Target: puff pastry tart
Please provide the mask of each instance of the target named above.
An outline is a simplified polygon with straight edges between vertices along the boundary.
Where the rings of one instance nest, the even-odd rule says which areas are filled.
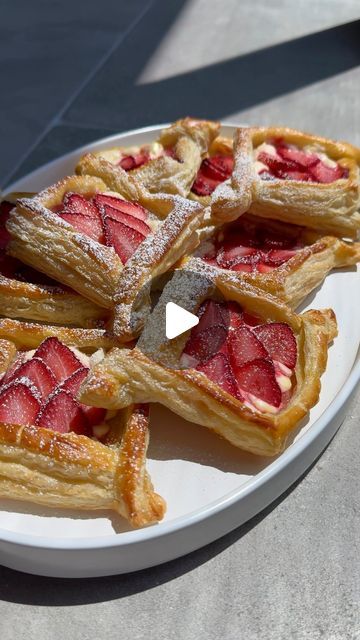
[[[162,131],[158,139],[152,143],[137,147],[118,147],[102,150],[92,154],[88,154],[81,159],[77,167],[77,172],[82,174],[87,173],[98,176],[110,183],[112,188],[126,181],[135,178],[138,185],[142,185],[143,189],[138,200],[147,207],[149,197],[148,193],[166,193],[177,194],[186,197],[193,183],[202,160],[212,142],[217,135],[220,127],[218,122],[185,118],[174,123]]]
[[[251,213],[264,218],[271,218],[305,226],[337,236],[356,237],[360,227],[360,195],[359,174],[360,150],[345,142],[337,142],[291,129],[280,127],[240,128],[235,153],[243,159],[243,164],[251,160],[253,173]]]
[[[63,286],[41,273],[5,253],[11,237],[5,226],[10,212],[14,208],[13,193],[0,203],[0,315],[12,318],[21,318],[48,323],[54,323],[84,327],[96,326],[99,322],[105,320],[107,315],[106,311],[67,287]]]
[[[356,264],[360,259],[360,243],[345,242],[335,237],[322,235],[310,229],[274,220],[262,220],[249,214],[245,214],[233,222],[201,231],[202,242],[195,251],[192,259],[187,257],[182,260],[183,268],[196,268],[199,259],[216,269],[219,278],[225,281],[230,280],[239,286],[248,283],[260,288],[282,299],[294,309],[313,289],[319,285],[331,269]]]
[[[135,258],[142,243],[154,257],[154,264],[149,266],[158,274],[166,270],[187,251],[194,248],[199,240],[195,232],[202,222],[203,210],[199,204],[192,203],[178,196],[171,196],[172,210],[163,221],[136,202],[126,200],[117,192],[109,193],[107,185],[99,178],[87,176],[72,176],[66,178],[32,198],[20,199],[10,213],[6,227],[12,237],[7,250],[14,257],[70,287],[92,302],[106,309],[112,309],[122,267],[131,257]]]
[[[112,412],[78,403],[76,396],[81,382],[87,376],[92,360],[103,356],[98,351],[89,357],[79,350],[67,347],[55,337],[49,337],[34,350],[17,350],[12,342],[0,339],[0,497],[27,501],[52,507],[78,509],[111,509],[123,516],[135,527],[158,521],[164,514],[164,501],[154,491],[146,469],[146,453],[148,442],[148,408],[144,405],[130,406],[126,411]]]
[[[240,288],[232,283],[224,283],[205,267],[203,273],[178,270],[168,284],[147,323],[136,347],[131,351],[114,348],[95,366],[82,386],[79,397],[84,402],[113,409],[124,407],[135,402],[160,402],[188,420],[212,429],[238,447],[259,455],[272,456],[280,452],[289,440],[299,422],[319,399],[320,377],[326,367],[328,344],[337,333],[335,316],[331,310],[310,311],[298,316],[274,296],[247,284]],[[172,340],[165,339],[165,308],[169,300],[199,315],[199,324],[189,332]]]

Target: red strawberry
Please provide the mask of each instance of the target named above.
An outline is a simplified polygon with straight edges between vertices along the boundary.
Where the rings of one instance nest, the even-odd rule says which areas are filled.
[[[311,179],[308,173],[306,172],[295,170],[291,170],[279,168],[276,173],[277,177],[281,178],[281,179],[297,181],[303,181],[307,182],[311,180]]]
[[[28,379],[38,390],[43,400],[54,390],[57,384],[57,380],[48,366],[43,361],[38,358],[33,357],[24,363],[14,371],[12,373],[6,380],[7,383],[15,379],[19,381],[24,378]]]
[[[213,180],[215,180],[219,183],[225,181],[228,177],[227,172],[223,170],[223,166],[218,162],[217,163],[215,158],[207,158],[202,161],[201,167],[201,171],[202,175]]]
[[[92,217],[83,215],[79,213],[70,213],[67,212],[59,214],[62,219],[69,223],[78,231],[85,234],[93,240],[102,243],[104,240],[103,230],[101,222],[99,218]]]
[[[271,265],[267,265],[261,262],[257,264],[257,271],[260,273],[264,274],[269,273],[273,271],[275,267],[275,265],[269,266]]]
[[[0,391],[0,422],[5,424],[26,425],[34,424],[36,420],[40,407],[39,401],[29,386],[21,382],[15,381]]]
[[[265,253],[263,259],[265,264],[269,264],[274,266],[278,266],[286,262],[296,254],[296,251],[287,250],[279,249],[275,249],[277,250],[272,250],[266,254]]]
[[[282,363],[290,369],[295,368],[297,357],[297,345],[295,337],[289,325],[282,323],[275,323],[264,324],[254,328],[254,332],[265,348],[272,359]]]
[[[282,397],[281,390],[276,380],[275,373],[275,369],[273,363],[266,359],[262,358],[258,358],[247,363],[235,370],[233,369],[236,381],[241,392],[249,393],[275,407],[279,407],[281,403]]]
[[[220,350],[226,340],[227,334],[226,328],[222,325],[212,325],[200,332],[194,332],[192,331],[184,349],[184,353],[193,357],[200,363],[204,363]]]
[[[243,326],[234,331],[229,334],[229,341],[228,345],[231,365],[236,376],[236,371],[247,362],[254,360],[257,358],[267,358],[267,351],[251,330],[247,326],[243,325]]]
[[[130,202],[114,196],[107,195],[102,193],[98,193],[94,198],[94,202],[99,209],[101,209],[101,206],[109,206],[115,209],[119,209],[123,213],[130,215],[141,220],[146,220],[148,216],[148,212],[139,204],[134,202]]]
[[[122,223],[129,227],[138,231],[146,237],[151,231],[150,227],[142,220],[138,218],[123,212],[120,209],[109,206],[105,206],[105,215],[112,219]]]
[[[227,303],[227,308],[229,315],[229,328],[236,331],[239,328],[243,326],[243,313],[241,307],[235,301],[231,301]]]
[[[99,216],[98,210],[91,200],[86,199],[83,195],[77,193],[69,192],[64,196],[63,203],[63,212],[68,213],[81,214],[81,215],[97,219]]]
[[[221,155],[219,156],[211,156],[211,164],[220,170],[225,174],[227,178],[232,174],[234,166],[234,160],[232,156],[226,156]]]
[[[175,160],[177,160],[174,149],[170,147],[169,148],[165,148],[163,152],[163,155],[166,156],[173,158]]]
[[[211,380],[220,386],[226,392],[235,397],[239,397],[239,393],[236,384],[227,355],[223,353],[218,353],[205,363],[197,366],[197,370],[203,373]]]
[[[316,164],[319,162],[319,158],[314,154],[305,152],[300,149],[290,147],[285,144],[280,144],[282,145],[277,146],[277,152],[283,159],[293,161],[305,168],[307,168]]]
[[[254,271],[256,267],[257,266],[253,263],[254,264],[249,264],[237,263],[239,264],[235,264],[230,267],[230,270],[238,272],[250,273]]]
[[[279,170],[299,170],[300,166],[298,163],[291,161],[282,159],[279,155],[272,155],[262,151],[257,158],[258,161],[266,165],[275,176]]]
[[[3,376],[1,380],[1,387],[7,384],[16,377],[14,374],[26,360],[26,352],[21,352],[21,351],[17,353],[15,358]]]
[[[246,312],[243,312],[242,317],[243,322],[248,326],[254,327],[259,325],[263,322],[260,318],[250,314]]]
[[[76,398],[82,383],[88,374],[89,370],[87,367],[80,368],[62,383],[61,388],[69,393],[72,397]],[[105,419],[106,414],[106,410],[102,408],[88,406],[81,403],[79,404],[86,418],[89,425],[92,426],[99,424]]]
[[[338,165],[335,167],[328,167],[320,161],[318,164],[310,168],[311,175],[315,181],[322,183],[331,183],[344,177],[348,177],[344,174],[344,170]]]
[[[192,332],[199,333],[206,329],[215,325],[222,325],[226,330],[229,325],[229,313],[227,305],[217,302],[211,299],[207,299],[200,306],[197,314],[199,318],[199,323],[193,328]]]
[[[83,366],[71,349],[62,343],[55,337],[50,337],[43,341],[42,343],[36,351],[34,357],[39,358],[50,368],[59,384],[60,383],[73,374],[77,370]]]
[[[141,166],[149,161],[149,154],[145,152],[141,152],[133,156],[133,155],[124,156],[119,162],[119,165],[126,171],[132,170]]]
[[[200,196],[208,196],[212,194],[219,182],[204,176],[201,171],[199,171],[191,189],[194,193]]]
[[[88,425],[87,420],[78,402],[67,392],[63,390],[58,390],[50,397],[38,417],[36,423],[39,427],[47,428],[60,433],[67,433],[72,431],[78,434],[86,434]]]
[[[257,261],[257,253],[256,249],[250,247],[240,246],[235,246],[228,249],[220,249],[217,255],[217,261],[220,266],[224,268],[229,268],[238,263],[245,264],[251,264]]]
[[[103,220],[106,245],[108,246],[112,246],[117,254],[120,258],[123,264],[125,264],[145,238],[143,234],[136,230],[129,227],[122,223],[107,216],[104,216]]]

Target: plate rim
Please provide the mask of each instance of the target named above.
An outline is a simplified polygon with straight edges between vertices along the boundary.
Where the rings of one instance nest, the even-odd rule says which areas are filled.
[[[145,528],[118,533],[85,537],[51,537],[15,532],[0,527],[0,541],[22,547],[63,551],[72,551],[106,549],[129,546],[158,538],[160,539],[179,530],[185,530],[192,526],[200,523],[204,520],[218,514],[256,491],[283,471],[305,451],[335,417],[350,398],[360,381],[360,366],[359,347],[355,356],[352,368],[345,382],[321,415],[299,440],[295,442],[264,469],[242,484],[240,488],[232,490],[205,506],[166,522],[161,522]],[[134,129],[104,137],[85,144],[44,164],[13,182],[5,188],[3,195],[18,190],[18,183],[31,178],[45,170],[50,169],[74,155],[84,153],[95,145],[111,143],[124,137],[158,131],[170,124],[165,123]],[[248,125],[237,123],[227,122],[220,124],[224,129]]]

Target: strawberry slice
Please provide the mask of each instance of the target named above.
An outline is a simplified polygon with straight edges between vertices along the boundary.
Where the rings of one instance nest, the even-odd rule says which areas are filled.
[[[262,324],[262,319],[246,312],[243,312],[242,317],[243,322],[248,326],[253,327],[257,326],[261,324]]]
[[[274,249],[264,254],[263,261],[267,264],[274,266],[279,266],[284,263],[291,259],[295,254],[296,256],[296,251],[279,249]]]
[[[218,252],[217,257],[217,261],[220,266],[224,268],[230,268],[234,265],[239,263],[246,264],[251,264],[257,262],[258,252],[254,248],[242,246],[235,246],[228,249],[223,248]]]
[[[239,263],[232,265],[230,268],[230,270],[238,272],[250,273],[254,271],[256,269],[256,265],[255,263],[251,264],[248,264]]]
[[[105,208],[105,215],[112,219],[122,223],[131,228],[136,230],[142,234],[146,237],[151,231],[150,227],[142,220],[138,218],[123,212],[119,209],[106,205]]]
[[[236,331],[243,326],[243,313],[241,307],[235,301],[231,301],[227,303],[227,308],[229,315],[229,329]]]
[[[279,167],[276,173],[276,177],[283,179],[297,181],[303,181],[307,182],[311,181],[311,179],[308,173],[304,171],[293,170],[283,169]]]
[[[279,170],[284,171],[301,170],[301,166],[296,162],[288,160],[284,160],[278,155],[274,156],[265,152],[261,152],[258,156],[257,160],[267,166],[273,174],[277,176]]]
[[[72,350],[62,343],[55,337],[49,337],[39,346],[34,355],[34,357],[39,358],[49,367],[59,384],[71,376],[76,370],[83,367],[82,363],[78,359],[75,355]]]
[[[87,367],[83,367],[74,373],[62,383],[61,388],[69,393],[72,397],[76,398],[82,383],[88,374],[89,370]],[[90,426],[94,426],[99,424],[104,421],[106,414],[106,410],[102,408],[94,407],[79,403],[79,404]]]
[[[210,359],[215,354],[220,351],[226,340],[227,334],[227,329],[222,325],[212,325],[203,330],[204,331],[196,332],[192,331],[183,351],[183,352],[195,359],[199,363],[204,363]]]
[[[260,273],[264,274],[269,273],[273,271],[275,267],[275,265],[268,265],[261,262],[257,264],[257,271]]]
[[[225,181],[229,177],[224,165],[219,162],[217,162],[218,158],[205,158],[202,162],[201,167],[201,171],[202,175],[206,177],[219,182],[219,183]]]
[[[282,400],[281,390],[276,380],[274,364],[270,361],[263,358],[258,358],[247,363],[235,370],[233,369],[236,381],[241,392],[251,394],[257,398],[275,407],[279,407]]]
[[[335,167],[328,167],[320,161],[318,164],[310,168],[311,174],[315,181],[322,183],[331,183],[342,178],[347,177],[347,175],[343,168],[338,165]]]
[[[0,422],[5,424],[26,425],[30,425],[35,423],[40,407],[39,401],[31,389],[28,385],[19,381],[15,381],[0,391]]]
[[[206,329],[213,326],[221,325],[227,330],[230,320],[228,306],[224,304],[215,301],[211,299],[207,299],[200,306],[197,314],[199,318],[199,323],[192,330],[192,334],[200,333]]]
[[[197,370],[203,373],[211,380],[220,386],[225,391],[231,395],[239,398],[240,396],[231,368],[228,356],[223,353],[218,353],[205,363],[197,366]]]
[[[99,218],[92,217],[83,215],[79,213],[71,213],[65,212],[58,215],[64,220],[72,225],[75,229],[81,233],[83,233],[95,241],[102,243],[104,240],[103,230],[101,222]]]
[[[300,149],[291,147],[285,144],[281,144],[277,146],[277,152],[283,159],[288,160],[295,162],[301,166],[305,168],[311,167],[316,164],[320,161],[318,157],[314,154],[305,152]]]
[[[141,243],[145,240],[145,236],[141,232],[126,225],[119,221],[113,219],[108,216],[104,216],[103,220],[105,236],[105,241],[107,246],[112,246],[124,265],[130,257],[131,257]]]
[[[64,196],[63,203],[63,212],[66,213],[80,214],[92,218],[97,219],[99,216],[98,210],[91,200],[86,199],[83,195],[77,193],[69,192]]]
[[[290,369],[294,369],[297,359],[297,345],[295,337],[289,325],[282,323],[275,323],[264,324],[254,328],[254,332],[259,341],[261,342],[272,359],[281,363]]]
[[[211,156],[211,163],[214,168],[214,166],[221,172],[226,175],[226,179],[230,177],[233,171],[234,165],[234,161],[233,156],[226,156],[221,155],[219,156]]]
[[[142,152],[137,154],[125,156],[120,160],[118,164],[126,171],[132,170],[141,166],[149,161],[149,157],[148,153]]]
[[[47,428],[60,433],[67,433],[71,431],[76,433],[85,435],[88,431],[88,422],[78,402],[67,392],[63,390],[58,390],[50,397],[42,410],[39,414],[36,423],[39,427]]]
[[[94,203],[96,204],[97,208],[101,210],[101,207],[109,206],[115,209],[117,209],[124,213],[132,216],[141,220],[146,220],[148,216],[148,211],[138,203],[134,202],[130,202],[114,196],[107,195],[102,193],[98,193],[94,198]]]
[[[229,341],[228,345],[231,365],[235,373],[247,362],[260,358],[267,358],[268,354],[261,342],[256,337],[251,329],[250,329],[244,325],[229,334]]]
[[[38,390],[43,400],[54,390],[57,384],[57,380],[48,366],[43,361],[38,358],[33,357],[15,369],[12,373],[4,382],[10,382],[15,379],[18,381],[25,378],[29,380]]]
[[[200,196],[207,196],[211,195],[217,186],[218,186],[219,182],[208,177],[204,176],[200,170],[198,173],[196,178],[192,186],[191,190],[196,194]]]

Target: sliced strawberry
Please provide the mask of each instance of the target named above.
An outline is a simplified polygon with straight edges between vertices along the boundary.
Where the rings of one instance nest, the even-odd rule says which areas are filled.
[[[243,312],[242,317],[243,322],[248,326],[253,327],[260,325],[263,322],[262,319],[247,312]]]
[[[224,268],[229,268],[236,264],[240,263],[245,264],[251,264],[257,261],[257,253],[256,249],[250,247],[240,246],[236,246],[228,249],[220,249],[217,255],[217,261],[220,266]]]
[[[118,209],[124,213],[132,216],[141,220],[146,220],[148,216],[146,209],[139,204],[135,202],[130,202],[114,196],[107,195],[102,193],[98,193],[94,198],[94,202],[101,211],[101,206],[109,206],[113,208]]]
[[[67,392],[63,390],[58,390],[50,397],[36,420],[36,424],[41,427],[50,429],[60,433],[67,433],[72,431],[78,434],[86,434],[88,430],[88,422],[78,402]]]
[[[69,192],[64,196],[63,203],[63,212],[69,213],[80,214],[89,217],[97,219],[99,216],[98,210],[91,200],[86,199],[83,195],[77,193]]]
[[[281,390],[276,380],[275,373],[275,369],[273,363],[263,358],[259,358],[246,363],[236,370],[233,369],[236,381],[241,392],[251,394],[257,398],[275,407],[279,407],[281,403],[282,397]]]
[[[138,218],[123,212],[119,209],[106,205],[105,208],[105,215],[112,219],[122,223],[131,228],[136,230],[141,233],[146,237],[151,231],[150,227],[142,220]]]
[[[250,273],[254,271],[256,267],[256,264],[248,264],[238,263],[231,266],[230,269],[233,271],[239,272]]]
[[[34,357],[39,358],[49,367],[59,384],[71,376],[74,372],[83,366],[81,362],[69,348],[58,340],[56,337],[50,337],[43,341],[42,343],[36,351]]]
[[[227,334],[226,328],[222,325],[213,325],[200,332],[193,333],[192,331],[186,344],[183,352],[196,359],[197,362],[202,363],[206,362],[208,360],[221,349],[226,340]]]
[[[273,266],[279,266],[284,263],[291,259],[295,254],[296,256],[296,251],[288,250],[276,249],[270,251],[264,255],[263,259],[266,264]]]
[[[60,389],[67,391],[72,397],[76,398],[82,383],[88,374],[89,370],[86,366],[79,369],[63,382]],[[93,407],[79,403],[80,406],[86,418],[89,425],[92,426],[97,425],[104,421],[106,414],[106,410],[102,408]]]
[[[201,172],[199,172],[192,186],[191,190],[196,194],[200,196],[207,196],[211,195],[219,183],[217,180],[213,180],[204,176]]]
[[[229,341],[228,345],[231,365],[236,376],[236,371],[247,362],[254,360],[257,358],[267,358],[268,354],[261,342],[256,337],[251,329],[244,325],[235,331],[234,331],[229,334]]]
[[[206,362],[197,366],[197,370],[203,373],[211,380],[220,386],[226,392],[235,397],[239,397],[239,394],[234,376],[232,372],[229,359],[225,353],[218,353]]]
[[[59,214],[62,219],[69,223],[78,231],[85,234],[93,240],[102,243],[104,239],[103,233],[103,229],[100,220],[97,218],[93,218],[77,213],[65,213],[67,212]]]
[[[319,162],[319,158],[314,154],[305,152],[300,149],[291,147],[285,144],[281,144],[277,146],[277,152],[283,159],[293,161],[305,168],[311,167]]]
[[[289,325],[282,323],[275,323],[263,324],[254,328],[254,333],[263,345],[271,358],[283,364],[291,370],[295,367],[297,359],[297,345],[295,337]]]
[[[227,178],[232,174],[234,166],[234,161],[233,156],[229,155],[230,156],[221,155],[217,156],[212,156],[211,159],[212,166],[214,166],[224,174],[225,174]]]
[[[307,182],[311,181],[311,179],[308,173],[304,171],[292,170],[285,169],[279,168],[276,173],[276,177],[287,180],[300,181]]]
[[[258,272],[264,274],[272,272],[276,266],[274,265],[269,265],[265,264],[262,262],[261,262],[256,265],[256,267]]]
[[[119,165],[126,171],[132,170],[141,166],[149,161],[149,155],[144,152],[137,153],[139,154],[125,156],[119,161]]]
[[[201,171],[202,175],[206,177],[219,182],[219,183],[225,181],[229,176],[228,172],[226,171],[226,167],[219,162],[217,162],[218,158],[208,158],[204,159],[201,165]]]
[[[124,265],[130,257],[131,257],[138,247],[144,240],[145,236],[138,231],[129,227],[122,223],[107,216],[104,216],[103,220],[105,236],[105,241],[107,246],[112,246],[117,254]]]
[[[210,327],[219,325],[224,327],[227,331],[229,324],[229,313],[227,305],[215,301],[211,299],[207,299],[200,306],[197,314],[199,318],[199,323],[193,328],[192,332],[194,335],[201,332]]]
[[[229,329],[236,331],[239,328],[243,326],[243,313],[241,307],[235,301],[231,301],[227,303],[227,308],[229,315]]]
[[[175,152],[173,148],[169,147],[167,148],[165,148],[163,152],[163,155],[166,156],[173,158],[175,160],[177,160]]]
[[[279,155],[274,156],[269,154],[265,152],[261,152],[258,156],[257,160],[267,166],[273,174],[277,176],[279,171],[284,171],[301,170],[301,165],[293,161],[282,159]]]
[[[0,422],[5,424],[26,425],[34,424],[36,420],[40,407],[39,401],[31,389],[28,385],[19,381],[15,381],[0,391]]]
[[[1,380],[1,387],[7,384],[17,376],[14,374],[26,360],[26,352],[19,351],[14,359],[3,376]]]
[[[310,168],[311,175],[317,182],[322,183],[331,183],[344,177],[347,177],[344,174],[344,170],[338,165],[335,167],[330,167],[321,162],[318,163],[318,164]]]
[[[33,357],[17,368],[7,380],[9,382],[15,379],[19,381],[24,378],[28,379],[38,390],[43,400],[45,400],[50,393],[54,390],[57,384],[57,380],[48,366],[43,361],[38,358]]]

